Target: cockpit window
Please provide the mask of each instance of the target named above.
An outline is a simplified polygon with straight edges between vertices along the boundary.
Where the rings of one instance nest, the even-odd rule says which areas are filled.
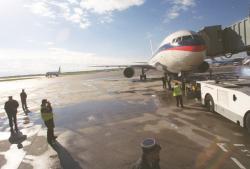
[[[184,36],[182,37],[182,41],[188,41],[193,39],[194,38],[190,35],[188,36]]]
[[[181,37],[178,37],[176,40],[177,43],[181,42]]]

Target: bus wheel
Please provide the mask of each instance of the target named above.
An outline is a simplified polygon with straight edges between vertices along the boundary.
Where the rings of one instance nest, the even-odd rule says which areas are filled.
[[[205,104],[208,111],[213,112],[214,112],[214,102],[212,96],[208,94],[205,98]]]
[[[245,125],[248,132],[250,133],[250,113],[248,113],[246,117],[245,122],[246,125]]]

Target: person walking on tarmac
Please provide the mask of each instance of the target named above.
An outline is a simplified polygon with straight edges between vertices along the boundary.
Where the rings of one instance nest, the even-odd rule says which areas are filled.
[[[45,99],[42,100],[41,109],[41,115],[45,125],[46,125],[47,129],[47,140],[49,144],[53,144],[55,143],[55,139],[58,137],[54,135],[54,129],[55,125],[54,127],[53,111],[51,104]]]
[[[179,103],[183,109],[184,105],[183,107],[182,91],[181,86],[176,82],[173,88],[173,95],[176,99],[176,103],[177,107],[179,107]]]
[[[6,102],[5,103],[4,108],[7,114],[9,122],[10,129],[11,133],[14,133],[13,126],[13,121],[15,126],[15,131],[18,132],[17,119],[16,114],[17,116],[17,109],[19,105],[17,101],[12,98],[12,96],[9,96],[9,100]]]
[[[27,103],[26,99],[27,101],[27,95],[25,91],[24,90],[23,88],[22,91],[20,94],[21,101],[23,110],[25,113],[26,114],[28,113],[26,113],[28,110]]]
[[[166,89],[166,78],[164,77],[162,77],[163,89]]]

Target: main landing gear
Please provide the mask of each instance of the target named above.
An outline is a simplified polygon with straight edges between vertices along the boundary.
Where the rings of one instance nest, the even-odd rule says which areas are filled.
[[[164,73],[165,78],[167,82],[168,88],[168,90],[172,90],[171,81],[172,80],[171,76],[170,76],[166,73]]]
[[[146,71],[143,67],[142,70],[140,77],[141,82],[142,81],[147,79],[145,72],[146,72]]]

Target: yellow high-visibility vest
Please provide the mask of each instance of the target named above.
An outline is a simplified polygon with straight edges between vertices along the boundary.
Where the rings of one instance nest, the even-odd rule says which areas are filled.
[[[182,95],[182,91],[180,86],[179,85],[175,85],[174,88],[173,92],[173,96],[178,96]]]
[[[49,111],[45,108],[47,107],[42,106],[41,109],[41,116],[44,121],[49,121],[47,120],[53,119],[53,113],[51,112],[46,112]]]
[[[45,121],[49,121],[47,120],[53,119],[53,114],[51,113],[41,113],[42,119]]]

